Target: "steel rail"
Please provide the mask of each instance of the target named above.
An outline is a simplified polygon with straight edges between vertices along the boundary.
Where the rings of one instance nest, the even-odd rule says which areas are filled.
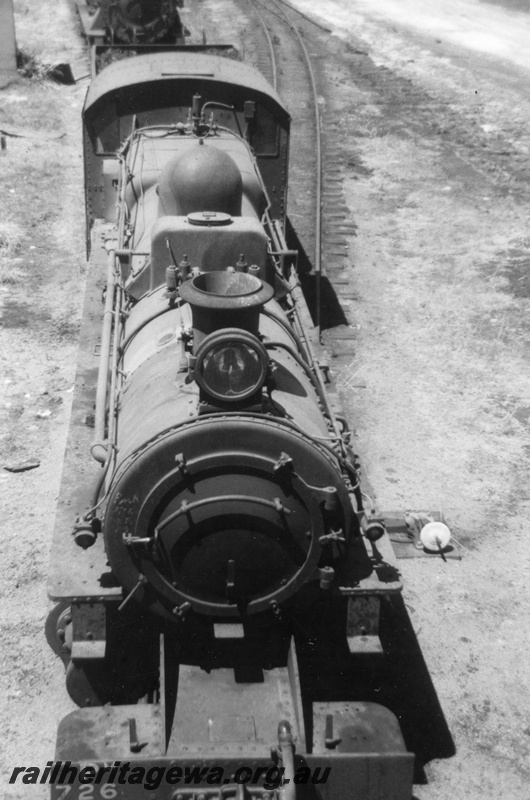
[[[247,0],[247,4],[252,7],[261,25],[269,47],[269,52],[271,64],[272,76],[272,84],[275,90],[277,90],[278,76],[276,58],[274,52],[273,43],[269,32],[265,22],[256,5],[252,0]]]
[[[278,0],[272,0],[273,4],[283,13],[287,23],[297,38],[304,55],[313,93],[315,119],[316,147],[316,202],[315,215],[316,219],[315,240],[315,318],[318,338],[320,339],[321,313],[321,276],[322,220],[322,151],[320,114],[316,81],[309,54],[299,30]]]
[[[316,80],[309,54],[299,30],[285,9],[281,0],[269,0],[270,4],[274,6],[297,39],[304,56],[306,66],[309,76],[313,97],[315,120],[316,148],[316,188],[315,197],[316,201],[315,214],[315,256],[314,273],[316,281],[315,286],[315,320],[318,337],[320,341],[321,327],[321,307],[322,245],[322,145],[320,113]],[[254,10],[264,29],[271,52],[271,61],[275,64],[272,42],[264,21],[252,0],[247,0]],[[287,5],[291,10],[296,11],[291,6]],[[274,88],[278,90],[276,82]],[[275,70],[275,80],[277,75]]]

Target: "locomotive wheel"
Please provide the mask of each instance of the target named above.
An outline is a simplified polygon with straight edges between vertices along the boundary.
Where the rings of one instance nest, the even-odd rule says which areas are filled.
[[[82,665],[77,662],[70,662],[66,671],[66,687],[71,698],[79,707],[99,706],[111,701],[111,687],[107,685],[108,677],[105,673],[104,665],[99,665],[95,662],[86,662]]]
[[[69,628],[72,620],[70,603],[66,600],[62,600],[55,604],[48,614],[45,624],[45,633],[48,644],[58,657],[60,657],[66,667],[70,659],[70,655],[71,649],[68,643],[69,635]]]
[[[142,698],[153,693],[158,676],[151,672],[146,671],[150,667],[142,660],[129,659],[122,653],[114,653],[112,658],[97,660],[78,660],[69,662],[66,672],[66,687],[71,698],[79,707],[101,706],[109,703],[113,705],[134,705]]]

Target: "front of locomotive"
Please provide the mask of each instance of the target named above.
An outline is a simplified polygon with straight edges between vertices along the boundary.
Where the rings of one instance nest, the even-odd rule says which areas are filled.
[[[341,451],[326,414],[317,371],[286,313],[286,286],[271,256],[269,236],[262,223],[269,200],[248,141],[227,125],[234,111],[218,112],[210,97],[195,94],[186,119],[173,127],[137,125],[126,155],[123,195],[126,219],[121,226],[127,237],[120,247],[150,255],[134,260],[124,288],[130,303],[125,309],[117,377],[115,462],[104,518],[105,547],[113,571],[126,598],[148,607],[156,616],[180,622],[185,616],[246,621],[262,612],[275,614],[307,584],[332,586],[337,562],[358,526],[352,506],[352,484],[341,462]],[[248,124],[249,104],[241,103]]]
[[[212,294],[201,288],[212,282],[234,322],[230,327],[219,327],[204,338],[190,359],[192,365],[177,370],[182,360],[176,340],[172,361],[170,345],[159,359],[166,373],[160,381],[156,375],[151,383],[136,386],[132,376],[122,397],[121,420],[143,418],[142,427],[155,419],[164,429],[137,447],[137,430],[123,426],[117,445],[125,455],[116,473],[105,516],[105,543],[111,566],[124,590],[162,616],[174,615],[179,619],[190,610],[213,617],[243,618],[268,610],[274,611],[309,581],[332,582],[337,548],[328,546],[333,540],[345,545],[354,531],[351,504],[334,452],[319,442],[327,437],[315,416],[298,413],[293,418],[263,411],[274,392],[274,371],[285,369],[267,347],[268,342],[239,321],[235,302],[270,293],[267,285],[253,276],[222,272],[202,275],[180,289],[183,296],[203,292],[209,300]],[[295,373],[290,375],[297,392],[306,392],[312,388]],[[172,404],[171,395],[180,384],[184,396]],[[175,425],[165,428],[173,405]]]
[[[355,532],[356,519],[336,443],[323,410],[322,398],[313,368],[298,349],[299,340],[280,303],[275,298],[265,236],[258,220],[234,215],[233,190],[226,201],[214,192],[215,171],[222,168],[225,187],[229,170],[237,178],[236,155],[246,152],[246,145],[230,140],[232,156],[222,149],[223,138],[211,139],[181,139],[184,155],[167,165],[181,196],[175,214],[159,216],[149,232],[151,237],[150,290],[130,308],[122,335],[122,382],[117,402],[117,462],[105,514],[104,529],[106,548],[113,571],[127,596],[147,606],[160,617],[181,621],[187,614],[244,620],[262,612],[274,612],[313,580],[327,587],[333,583],[335,562]],[[191,160],[194,164],[193,186],[204,173],[201,208],[190,202],[185,173]],[[244,191],[235,179],[236,207],[241,205]],[[164,174],[157,188],[160,205],[164,197]],[[182,265],[158,263],[158,255]]]

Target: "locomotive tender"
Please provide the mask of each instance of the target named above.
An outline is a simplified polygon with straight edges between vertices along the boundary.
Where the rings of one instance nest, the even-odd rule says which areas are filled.
[[[84,107],[84,148],[90,260],[73,411],[51,557],[49,594],[56,604],[48,617],[47,638],[65,664],[67,689],[79,708],[60,722],[55,759],[106,769],[127,763],[136,768],[216,767],[226,776],[220,783],[161,781],[155,792],[107,773],[113,782],[94,787],[94,796],[153,799],[312,797],[409,800],[414,756],[406,750],[396,717],[386,707],[360,701],[354,692],[355,658],[381,650],[377,632],[380,599],[402,590],[383,525],[364,511],[359,473],[345,420],[341,417],[298,281],[295,253],[286,246],[285,229],[290,118],[279,97],[257,70],[215,55],[176,52],[145,55],[112,64],[93,80]],[[295,784],[295,769],[331,768],[323,784]],[[283,769],[283,780],[272,789],[262,775],[275,766]]]
[[[82,32],[90,47],[91,72],[94,75],[113,61],[131,57],[144,53],[170,50],[186,46],[186,37],[191,34],[183,23],[179,9],[183,8],[184,0],[86,0],[75,0],[80,19]],[[229,50],[230,48],[221,45],[221,49]]]
[[[183,7],[183,0],[86,0],[75,0],[80,15],[85,35],[94,43],[107,41],[111,44],[142,45],[160,42],[176,44],[183,43],[184,31],[178,9]]]

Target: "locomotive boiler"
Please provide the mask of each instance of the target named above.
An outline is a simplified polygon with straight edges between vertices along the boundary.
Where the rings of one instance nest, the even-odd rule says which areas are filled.
[[[402,589],[382,522],[365,512],[357,462],[299,285],[295,254],[284,240],[290,118],[279,97],[257,71],[215,55],[170,53],[142,56],[110,65],[91,83],[84,109],[86,196],[90,262],[73,415],[51,559],[49,593],[56,603],[47,623],[48,640],[66,665],[67,689],[80,708],[60,722],[56,758],[101,767],[116,759],[143,768],[186,769],[198,764],[225,770],[216,789],[209,780],[161,782],[153,795],[125,781],[112,781],[113,796],[170,798],[319,795],[324,798],[410,798],[413,755],[406,750],[396,717],[387,709],[355,697],[355,659],[382,650],[377,633],[380,599]],[[295,783],[295,769],[331,768],[325,785]],[[262,776],[275,765],[283,770],[281,781],[271,789]]]

